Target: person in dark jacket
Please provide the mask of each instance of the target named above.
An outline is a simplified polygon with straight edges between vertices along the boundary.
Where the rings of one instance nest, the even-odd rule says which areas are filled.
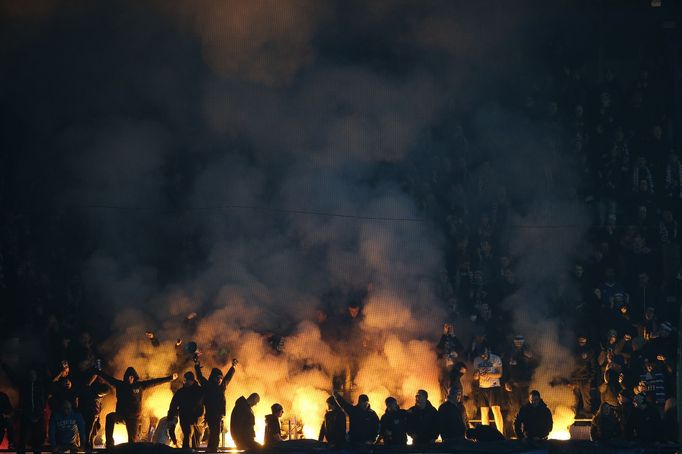
[[[176,391],[171,401],[167,415],[167,419],[169,426],[173,426],[175,422],[179,420],[180,427],[183,435],[182,448],[187,448],[191,446],[192,450],[199,446],[199,440],[201,432],[199,427],[200,421],[204,413],[204,395],[203,391],[196,381],[193,373],[188,371],[184,375],[184,386]]]
[[[654,405],[649,404],[646,397],[642,394],[638,394],[633,399],[634,409],[628,424],[630,426],[625,430],[631,434],[634,440],[643,443],[650,443],[659,441],[662,427],[661,418],[658,411]]]
[[[408,410],[408,433],[413,439],[414,445],[427,445],[433,443],[438,438],[439,432],[439,425],[438,412],[428,399],[428,393],[424,390],[418,390],[415,399],[415,405]]]
[[[622,390],[618,396],[618,401],[619,405],[614,409],[617,414],[617,417],[620,423],[620,432],[625,440],[631,440],[635,437],[632,431],[631,422],[634,409],[630,393],[626,390]]]
[[[276,403],[271,406],[271,414],[265,416],[264,446],[271,446],[284,441],[281,430],[280,419],[284,413],[283,405]]]
[[[72,404],[72,408],[75,410],[79,408],[79,394],[77,390],[74,386],[71,378],[67,376],[59,379],[55,382],[52,383],[48,404],[51,411],[56,411],[60,408],[61,404],[64,400],[68,400]]]
[[[12,417],[14,409],[7,394],[3,392],[0,392],[0,444],[6,435],[7,437],[9,449],[13,449],[14,443],[14,435]]]
[[[213,368],[207,380],[201,372],[202,366],[197,362],[195,365],[195,372],[204,394],[205,416],[205,420],[209,429],[207,448],[207,452],[216,452],[218,448],[221,429],[221,424],[226,413],[226,406],[225,391],[232,378],[239,363],[237,359],[233,359],[230,369],[224,376],[221,370],[217,368]]]
[[[608,403],[612,406],[618,405],[618,401],[617,398],[620,391],[625,388],[625,377],[622,372],[622,368],[624,364],[623,357],[619,355],[613,355],[612,360],[607,363],[605,367],[605,371],[603,375],[603,382],[599,387],[601,394],[601,401]]]
[[[48,395],[47,390],[47,386],[44,379],[39,372],[40,368],[36,366],[32,366],[28,371],[26,377],[22,379],[17,376],[7,365],[3,363],[2,367],[14,387],[19,390],[20,404],[19,403],[20,421],[19,439],[17,449],[23,453],[29,441],[35,454],[40,454],[42,446],[45,440],[45,411]]]
[[[105,443],[108,449],[114,446],[113,434],[115,423],[125,423],[128,436],[128,442],[135,442],[137,437],[138,424],[142,409],[142,403],[143,391],[153,386],[168,382],[177,379],[177,373],[164,377],[146,380],[140,380],[139,376],[133,367],[128,367],[124,373],[123,380],[119,380],[103,372],[97,374],[114,387],[116,395],[116,405],[115,412],[107,414],[105,424]]]
[[[95,443],[95,439],[101,427],[100,421],[100,417],[102,406],[102,401],[104,397],[111,392],[111,388],[102,378],[95,374],[90,379],[82,391],[79,401],[80,406],[79,411],[83,417],[85,424],[86,435],[88,436],[88,447],[94,448]]]
[[[462,394],[460,390],[451,389],[446,401],[438,409],[439,424],[440,434],[443,442],[446,443],[459,440],[463,440],[468,426],[468,420],[465,408],[462,402]]]
[[[359,396],[357,405],[352,405],[342,397],[340,393],[335,393],[334,395],[338,404],[345,412],[348,416],[350,421],[349,436],[350,443],[357,445],[373,444],[377,440],[379,425],[379,419],[377,414],[370,407],[369,399],[367,395],[363,394]]]
[[[576,355],[575,360],[576,366],[571,375],[569,385],[573,392],[574,400],[573,411],[578,416],[592,414],[592,396],[596,394],[596,384],[599,371],[595,352],[588,342],[587,336],[583,335],[579,335]]]
[[[238,449],[247,450],[257,450],[262,446],[255,441],[255,417],[252,408],[260,402],[260,396],[256,393],[252,393],[247,399],[242,396],[238,398],[231,414],[230,423],[230,431],[233,439]]]
[[[346,444],[346,415],[332,395],[326,399],[327,409],[319,433],[318,441],[323,442],[326,440],[331,449],[342,447]]]
[[[83,444],[86,439],[85,425],[81,414],[74,411],[70,402],[66,399],[61,405],[51,416],[49,426],[49,441],[53,452],[77,452],[79,449],[79,438]]]
[[[517,437],[521,439],[543,440],[547,438],[553,427],[553,420],[551,412],[541,398],[540,393],[536,390],[532,390],[529,395],[529,402],[522,406],[514,422],[514,427]]]
[[[615,410],[612,406],[606,403],[602,403],[598,412],[594,416],[591,423],[590,433],[592,441],[604,441],[622,438],[621,423]]]
[[[466,374],[468,370],[467,365],[463,362],[457,362],[453,367],[451,372],[449,381],[450,387],[449,392],[453,390],[457,391],[461,391],[463,396],[464,389],[462,379]]]
[[[407,443],[407,435],[408,413],[399,407],[397,400],[393,397],[389,397],[385,399],[386,409],[380,420],[380,425],[379,436],[385,446],[405,446]]]
[[[451,385],[450,380],[455,364],[463,350],[463,346],[457,337],[454,333],[454,328],[452,324],[446,322],[443,326],[443,333],[436,347],[438,358],[440,364],[441,372],[439,382],[443,399],[447,396]]]

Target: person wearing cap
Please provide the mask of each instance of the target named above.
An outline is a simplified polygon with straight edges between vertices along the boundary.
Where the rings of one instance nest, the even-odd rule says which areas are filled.
[[[271,406],[271,414],[265,416],[264,446],[272,446],[285,440],[282,434],[280,423],[280,419],[284,413],[283,405],[276,403]]]
[[[377,439],[379,428],[379,420],[378,416],[370,406],[368,395],[362,394],[359,396],[357,405],[353,405],[344,399],[342,395],[337,392],[334,396],[338,404],[348,416],[350,421],[349,434],[349,442],[355,445],[360,445],[373,444]]]
[[[169,430],[173,430],[178,420],[183,435],[182,448],[198,448],[199,446],[201,432],[199,424],[204,414],[204,395],[203,391],[197,382],[194,375],[191,371],[187,371],[184,375],[184,379],[183,386],[175,392],[170,404],[167,416]]]
[[[333,396],[329,396],[326,401],[327,405],[327,409],[320,430],[318,440],[320,442],[326,441],[330,448],[334,449],[342,447],[346,444],[346,415]]]

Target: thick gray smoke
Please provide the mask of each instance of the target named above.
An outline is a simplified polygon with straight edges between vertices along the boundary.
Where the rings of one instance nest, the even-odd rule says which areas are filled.
[[[324,343],[314,319],[316,307],[327,306],[332,316],[343,309],[349,295],[365,292],[363,332],[368,346],[359,355],[358,385],[377,407],[388,393],[407,402],[418,387],[438,392],[433,343],[448,312],[436,289],[444,264],[442,234],[400,184],[408,176],[407,156],[428,152],[429,129],[487,99],[486,88],[501,75],[512,73],[523,42],[519,27],[528,20],[525,6],[502,12],[472,4],[444,5],[418,2],[327,3],[278,1],[121,3],[91,38],[77,33],[91,30],[105,12],[83,4],[54,9],[36,1],[36,8],[3,7],[6,18],[29,21],[83,50],[83,54],[38,62],[43,70],[59,68],[65,79],[50,86],[61,94],[42,100],[40,89],[28,101],[36,104],[36,123],[63,107],[72,118],[56,130],[54,146],[62,151],[67,183],[54,182],[56,203],[80,207],[86,236],[96,239],[83,269],[87,299],[111,315],[111,336],[103,345],[116,375],[132,364],[144,375],[155,376],[190,366],[176,339],[197,341],[205,364],[224,368],[234,356],[243,362],[227,399],[255,390],[266,397],[260,412],[276,400],[317,424],[334,375],[348,362]],[[471,148],[486,154],[510,193],[529,200],[530,209],[518,223],[559,223],[582,218],[550,179],[564,173],[562,158],[545,142],[556,130],[538,139],[535,124],[527,124],[497,108],[481,107],[473,125],[478,137]],[[545,362],[560,349],[551,337],[556,328],[543,311],[546,296],[540,288],[545,272],[560,273],[582,231],[522,231],[512,233],[512,246],[521,264],[516,324],[539,349]],[[160,390],[148,399],[151,414],[163,415],[169,390]],[[288,336],[281,353],[267,343],[272,334]],[[82,42],[91,39],[106,50],[94,56]],[[153,330],[162,342],[155,348],[143,337],[146,330]],[[473,26],[485,16],[495,27]],[[60,28],[75,21],[74,33]],[[63,68],[88,68],[91,74]],[[39,35],[37,46],[50,48]]]

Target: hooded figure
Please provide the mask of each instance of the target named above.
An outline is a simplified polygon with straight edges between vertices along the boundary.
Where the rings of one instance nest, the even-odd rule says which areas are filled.
[[[245,450],[253,450],[261,447],[255,440],[255,416],[251,408],[259,403],[260,399],[259,394],[253,393],[247,398],[242,397],[238,398],[231,414],[230,423],[230,431],[233,439],[238,449]]]
[[[522,406],[514,422],[514,427],[516,434],[519,439],[546,439],[553,428],[553,420],[551,412],[541,398],[539,391],[533,390],[529,396],[529,402]]]
[[[328,407],[319,433],[318,441],[322,442],[326,441],[332,449],[343,446],[346,442],[346,415],[332,395],[326,401]]]
[[[119,380],[103,372],[97,374],[114,387],[116,394],[116,405],[115,412],[106,415],[105,430],[106,444],[107,448],[113,447],[114,443],[113,437],[114,425],[117,423],[125,423],[128,436],[128,442],[132,442],[136,441],[139,419],[142,409],[142,399],[144,390],[156,385],[169,382],[177,378],[177,374],[173,374],[165,377],[146,380],[139,380],[139,376],[133,367],[128,367],[124,373],[123,380]]]
[[[213,368],[207,380],[201,372],[202,367],[198,362],[195,366],[195,372],[204,394],[205,418],[209,431],[207,449],[208,452],[217,452],[222,419],[226,414],[226,406],[225,391],[235,372],[238,363],[237,359],[233,359],[232,364],[225,377],[220,369]]]
[[[8,377],[12,385],[19,391],[20,401],[18,410],[20,415],[20,427],[18,444],[17,449],[23,451],[28,441],[31,445],[35,453],[39,454],[45,438],[45,415],[44,411],[46,407],[48,395],[44,378],[39,373],[40,367],[36,365],[30,367],[25,377],[19,377],[6,364],[2,363],[2,368]]]

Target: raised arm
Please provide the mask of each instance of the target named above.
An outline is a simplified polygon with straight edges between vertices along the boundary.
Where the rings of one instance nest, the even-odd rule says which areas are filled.
[[[197,377],[197,379],[202,386],[207,385],[208,381],[205,377],[202,372],[202,366],[198,363],[196,363],[194,367],[195,372]]]
[[[141,381],[140,380],[139,384],[142,389],[146,389],[160,384],[171,382],[177,378],[177,373],[174,373],[171,375],[163,377]]]
[[[233,359],[232,361],[232,365],[228,371],[224,376],[223,380],[221,383],[221,387],[224,391],[232,379],[235,373],[237,367],[239,363],[237,359]]]
[[[102,371],[98,371],[97,374],[99,376],[112,386],[116,387],[124,383],[122,380],[119,380],[108,374]]]

